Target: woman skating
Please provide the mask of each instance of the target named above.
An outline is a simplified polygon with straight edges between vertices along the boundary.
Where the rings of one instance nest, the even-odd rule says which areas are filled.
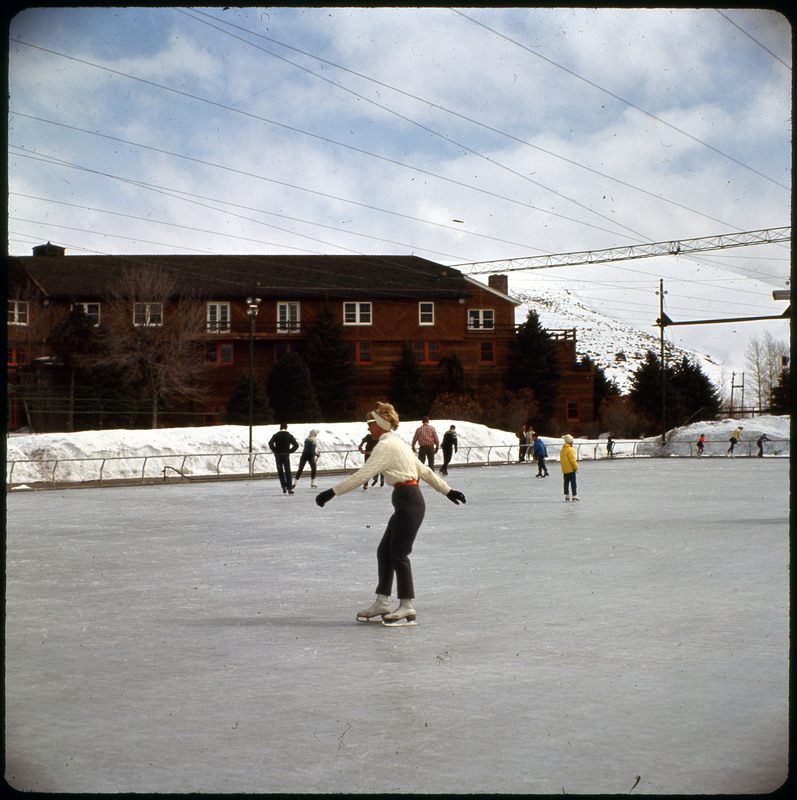
[[[425,504],[418,482],[419,478],[456,504],[466,502],[464,494],[450,488],[445,481],[417,459],[410,446],[393,433],[399,425],[398,415],[391,404],[377,402],[376,409],[367,415],[370,434],[377,440],[370,457],[362,468],[333,488],[320,493],[315,500],[322,507],[335,496],[344,494],[360,486],[372,476],[382,473],[388,485],[393,486],[392,501],[394,510],[377,550],[378,582],[376,589],[377,599],[370,607],[358,613],[356,618],[367,620],[380,616],[385,624],[411,624],[416,622],[416,613],[413,605],[414,587],[409,555],[425,513]],[[391,613],[389,600],[395,575],[399,607]]]

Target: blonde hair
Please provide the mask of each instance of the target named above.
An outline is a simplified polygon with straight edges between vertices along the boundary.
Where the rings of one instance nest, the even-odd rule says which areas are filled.
[[[376,402],[374,411],[383,419],[390,424],[392,430],[396,430],[399,425],[399,417],[392,404],[380,402]]]

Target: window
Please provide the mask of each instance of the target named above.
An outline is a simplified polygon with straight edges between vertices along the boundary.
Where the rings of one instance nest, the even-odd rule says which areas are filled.
[[[213,333],[229,333],[230,329],[230,304],[227,302],[214,302],[207,304],[207,331]]]
[[[160,302],[134,302],[134,325],[140,327],[153,327],[162,326],[163,322],[163,304]]]
[[[233,363],[233,343],[228,343],[209,342],[204,344],[204,361],[209,364],[224,365],[228,365]]]
[[[28,325],[28,310],[29,304],[25,301],[8,300],[8,325]]]
[[[19,366],[26,363],[25,358],[25,349],[24,345],[8,343],[7,346],[7,366]]]
[[[434,325],[434,302],[421,302],[419,305],[419,325]]]
[[[277,333],[285,333],[298,332],[300,329],[300,303],[277,303]]]
[[[579,402],[578,398],[573,400],[567,400],[566,407],[566,411],[568,421],[578,420],[580,416],[579,411]]]
[[[494,330],[494,309],[468,309],[468,330]]]
[[[82,307],[85,314],[92,326],[97,327],[100,323],[100,303],[93,303],[87,302],[85,303],[77,303],[73,305],[73,309],[77,306]]]
[[[372,324],[371,302],[345,302],[343,305],[343,319],[344,325],[368,325]]]
[[[439,355],[440,349],[439,342],[413,342],[413,348],[416,358],[419,363],[438,363],[440,359]]]
[[[484,341],[480,343],[480,363],[494,363],[494,343],[491,341]]]
[[[348,345],[348,361],[359,364],[370,364],[372,361],[372,348],[370,342],[350,342]]]

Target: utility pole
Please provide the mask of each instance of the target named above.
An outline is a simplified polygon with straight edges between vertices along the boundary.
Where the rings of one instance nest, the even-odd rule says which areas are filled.
[[[663,288],[663,281],[661,278],[658,294],[660,298],[660,315],[657,323],[660,328],[660,358],[661,380],[661,443],[663,451],[666,442],[666,382],[664,333],[666,325],[670,322],[669,318],[664,314],[664,296],[666,293]]]

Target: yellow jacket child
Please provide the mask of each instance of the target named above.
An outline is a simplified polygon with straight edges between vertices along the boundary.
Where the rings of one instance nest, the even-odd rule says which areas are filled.
[[[563,475],[565,500],[570,501],[569,489],[572,487],[572,499],[578,502],[576,483],[576,474],[578,467],[575,451],[572,446],[573,437],[567,433],[563,438],[564,445],[561,449],[559,456],[559,460]]]

